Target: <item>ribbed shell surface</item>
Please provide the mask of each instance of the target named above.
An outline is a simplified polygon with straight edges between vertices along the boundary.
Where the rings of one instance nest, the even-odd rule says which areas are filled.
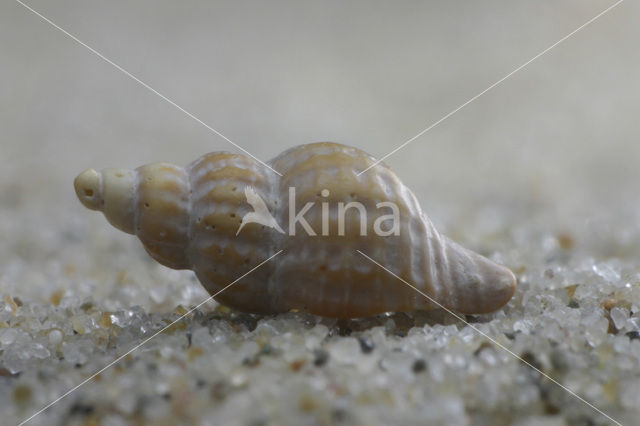
[[[245,198],[244,189],[249,185],[263,199],[271,212],[277,206],[278,200],[272,196],[272,189],[275,184],[273,177],[274,173],[263,165],[246,156],[228,153],[212,153],[202,157],[187,167],[191,187],[190,242],[187,252],[193,270],[209,292],[215,294],[267,259],[277,251],[277,235],[272,229],[251,223],[240,233],[236,235],[244,215],[252,211]],[[277,311],[268,292],[268,285],[277,262],[268,262],[216,297],[222,303],[255,313],[271,313]]]
[[[359,254],[357,249],[377,260],[393,272],[433,297],[438,297],[439,290],[430,278],[434,269],[432,252],[439,249],[438,235],[422,212],[414,196],[387,166],[379,165],[374,173],[357,174],[375,162],[368,154],[354,148],[332,143],[318,143],[291,148],[269,163],[281,176],[247,156],[228,153],[211,153],[200,158],[184,169],[164,163],[157,163],[139,168],[138,207],[138,235],[151,255],[168,266],[192,269],[209,292],[213,295],[281,249],[280,255],[239,281],[215,298],[222,303],[252,312],[278,312],[299,308],[320,315],[338,317],[366,316],[386,311],[401,311],[432,308],[427,299]],[[264,225],[249,223],[236,235],[243,216],[253,210],[243,195],[246,187],[253,188],[287,234],[283,235]],[[399,209],[398,231],[386,236],[376,235],[373,225],[377,218],[392,214],[391,207],[377,207],[381,202],[391,202]],[[389,234],[394,223],[389,219],[380,222],[380,229]],[[363,206],[363,211],[348,203],[356,202]],[[290,223],[310,203],[310,207]]]
[[[276,194],[282,202],[276,210],[276,218],[290,234],[281,240],[283,253],[278,256],[273,276],[270,281],[270,292],[281,306],[301,309],[324,316],[347,317],[365,316],[388,311],[403,311],[432,308],[430,301],[361,255],[358,250],[372,257],[396,274],[431,296],[436,298],[440,290],[433,286],[431,278],[432,266],[430,252],[436,249],[438,235],[423,214],[415,197],[388,167],[379,164],[373,171],[357,175],[376,161],[371,156],[358,149],[334,143],[316,143],[292,148],[270,162],[272,167],[282,173]],[[391,202],[399,208],[399,235],[379,236],[372,225],[381,216],[387,216],[392,212],[389,207],[377,207],[381,202]],[[318,235],[312,236],[297,222],[294,236],[290,226],[290,188],[295,188],[295,205],[293,211],[298,212],[308,203],[314,203],[304,216],[310,227]],[[354,207],[344,209],[344,235],[339,235],[340,203],[346,206],[351,202],[357,202],[364,206],[366,217]],[[388,232],[392,224],[388,219],[381,228]],[[327,197],[323,195],[322,190],[329,190]],[[323,233],[323,218],[327,232]]]
[[[438,233],[420,207],[414,195],[387,166],[376,164],[373,158],[359,149],[335,143],[315,143],[292,148],[265,164],[244,155],[222,152],[208,153],[184,168],[167,163],[148,164],[131,172],[120,169],[86,170],[75,180],[76,192],[83,203],[91,209],[100,209],[114,226],[138,236],[151,256],[166,266],[178,269],[192,269],[206,289],[221,303],[247,312],[274,313],[297,309],[329,317],[362,317],[390,311],[408,311],[428,309],[441,305],[462,313],[484,313],[498,309],[512,297],[517,280],[509,269],[455,243]]]

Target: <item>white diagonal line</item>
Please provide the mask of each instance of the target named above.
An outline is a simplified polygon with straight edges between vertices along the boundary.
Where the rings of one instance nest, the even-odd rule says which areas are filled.
[[[59,397],[45,406],[41,409],[26,419],[20,422],[17,426],[21,426],[28,422],[38,415],[81,387],[106,370],[120,361],[128,355],[136,350],[166,330],[209,301],[263,265],[271,260],[282,252],[284,250],[280,250],[250,270],[211,296],[206,299],[190,310],[137,345],[83,381],[69,390]]]
[[[469,323],[459,315],[444,306],[420,290],[379,263],[361,251],[359,250],[355,250],[361,255],[387,272],[428,299],[433,303],[447,312],[489,340],[494,344],[507,352],[514,357],[528,366],[584,403],[597,412],[616,424],[622,426],[622,424],[614,419],[580,396],[570,389],[548,375],[533,365],[522,358],[500,343],[473,325]]]
[[[548,52],[602,16],[623,2],[625,0],[620,0],[591,19],[535,56],[476,95],[441,118],[408,140],[381,158],[377,160],[367,168],[356,174],[359,176],[364,173],[409,144],[468,105],[524,68],[528,65]]]
[[[14,0],[18,3],[35,14],[55,28],[62,32],[70,38],[86,48],[97,56],[117,69],[141,85],[196,121],[238,149],[242,151],[277,174],[281,176],[283,175],[242,147],[234,142],[187,110],[176,103],[172,100],[141,80],[137,77],[99,52],[79,39],[75,36],[67,31],[20,0]]]

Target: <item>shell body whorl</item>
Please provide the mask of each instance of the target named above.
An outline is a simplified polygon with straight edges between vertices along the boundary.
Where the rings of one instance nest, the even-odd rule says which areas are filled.
[[[437,232],[412,193],[389,168],[381,164],[366,173],[358,174],[376,162],[371,156],[358,149],[335,143],[314,143],[289,149],[268,163],[283,176],[250,157],[223,152],[206,154],[184,168],[165,163],[155,163],[130,171],[108,169],[100,173],[88,169],[75,182],[78,198],[89,208],[102,210],[114,226],[138,236],[151,256],[166,266],[178,269],[192,269],[207,290],[213,295],[282,249],[277,257],[241,279],[216,297],[219,302],[246,312],[274,313],[297,309],[332,317],[362,317],[389,311],[410,311],[436,308],[438,304],[462,313],[485,313],[498,309],[510,299],[515,289],[515,277],[508,269],[458,245]],[[248,221],[263,205],[275,221],[274,226]],[[360,254],[359,249],[420,291],[413,289]],[[103,177],[119,175],[118,180]]]

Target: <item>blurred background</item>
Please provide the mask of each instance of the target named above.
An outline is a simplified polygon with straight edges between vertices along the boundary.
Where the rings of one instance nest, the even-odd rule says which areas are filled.
[[[548,1],[432,2],[335,1],[315,2],[282,1],[262,2],[232,1],[31,1],[27,4],[264,161],[292,146],[317,141],[335,141],[359,147],[380,158],[613,4],[603,0]],[[436,225],[461,241],[481,240],[476,224],[520,222],[541,213],[548,229],[607,235],[618,225],[627,230],[638,218],[637,183],[640,176],[639,111],[638,3],[626,1],[386,160],[416,194]],[[170,161],[183,166],[207,151],[237,149],[16,2],[0,3],[0,124],[0,201],[6,229],[28,219],[33,227],[47,228],[47,216],[56,210],[62,217],[81,217],[96,226],[106,227],[101,216],[85,212],[73,193],[72,180],[83,168],[132,167],[155,161]]]
[[[386,160],[418,198],[437,228],[456,240],[514,269],[520,281],[516,295],[488,326],[516,337],[511,347],[517,354],[535,352],[540,360],[551,359],[559,341],[571,370],[556,377],[587,399],[630,425],[638,416],[640,384],[637,373],[640,239],[638,188],[640,177],[640,55],[640,3],[625,1]],[[318,141],[333,141],[357,146],[379,159],[614,4],[615,0],[462,1],[299,1],[111,0],[28,0],[28,5],[265,162],[294,145]],[[100,214],[87,211],[75,198],[72,179],[85,168],[134,167],[161,160],[184,166],[206,152],[236,148],[15,1],[0,1],[0,329],[0,377],[0,399],[5,419],[22,420],[131,347],[158,326],[149,312],[171,318],[208,297],[190,272],[171,271],[150,260],[136,239],[111,228]],[[318,347],[331,351],[331,363],[315,377],[328,377],[325,387],[292,372],[285,356],[269,376],[271,363],[245,365],[234,340],[257,352],[256,332],[206,331],[226,322],[203,317],[173,336],[161,336],[138,355],[137,369],[109,370],[101,381],[70,396],[32,424],[49,424],[77,407],[96,407],[96,417],[115,404],[121,412],[139,413],[136,396],[152,392],[161,414],[172,403],[178,421],[186,421],[182,410],[219,422],[276,418],[260,414],[273,400],[292,404],[281,413],[297,413],[297,396],[310,392],[319,401],[332,399],[338,382],[350,390],[345,400],[361,404],[360,389],[379,391],[359,413],[360,424],[395,423],[412,415],[416,425],[436,416],[457,425],[486,410],[495,425],[496,413],[507,413],[502,420],[561,411],[576,424],[601,424],[575,420],[581,411],[589,420],[597,415],[560,389],[540,391],[511,358],[481,365],[481,382],[454,363],[436,378],[455,352],[472,364],[485,343],[468,328],[448,334],[452,344],[433,345],[443,326],[415,328],[414,338],[399,340],[393,327],[378,332],[374,354],[361,356],[357,340],[339,335],[309,343],[314,334],[294,315],[259,320],[280,339],[285,355],[312,361]],[[236,391],[223,408],[170,381],[181,374],[190,332],[207,349],[188,372],[193,383],[239,383],[233,374],[249,374],[251,386]],[[428,359],[428,374],[411,373],[412,357],[391,362],[387,373],[376,362],[397,355],[398,344]],[[116,346],[104,348],[101,332],[125,327]],[[111,312],[138,323],[95,322]],[[608,312],[600,301],[616,296],[626,303]],[[339,361],[353,353],[360,371]],[[161,358],[161,367],[151,374],[144,362],[155,364]],[[213,342],[210,335],[229,336],[229,343]],[[65,333],[44,334],[53,323]],[[450,395],[453,406],[431,396]],[[620,358],[608,358],[614,341]],[[177,397],[170,403],[165,383]],[[544,398],[559,405],[550,410]]]

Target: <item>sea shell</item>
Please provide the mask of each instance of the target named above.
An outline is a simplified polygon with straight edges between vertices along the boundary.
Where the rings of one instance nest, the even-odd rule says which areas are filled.
[[[148,164],[131,171],[122,169],[86,170],[74,181],[77,196],[88,209],[101,210],[112,225],[125,232],[137,235],[150,255],[163,265],[176,269],[192,269],[210,294],[214,294],[282,249],[280,254],[231,286],[215,298],[220,303],[247,312],[269,314],[297,309],[328,317],[362,317],[390,311],[408,311],[434,309],[439,305],[461,313],[486,313],[501,308],[514,294],[516,279],[510,270],[460,246],[437,232],[413,194],[387,166],[380,164],[365,173],[360,173],[375,163],[375,159],[359,149],[335,143],[314,143],[289,149],[265,165],[245,155],[222,152],[206,154],[184,168],[167,163]],[[365,257],[358,250],[385,267],[397,277]]]

